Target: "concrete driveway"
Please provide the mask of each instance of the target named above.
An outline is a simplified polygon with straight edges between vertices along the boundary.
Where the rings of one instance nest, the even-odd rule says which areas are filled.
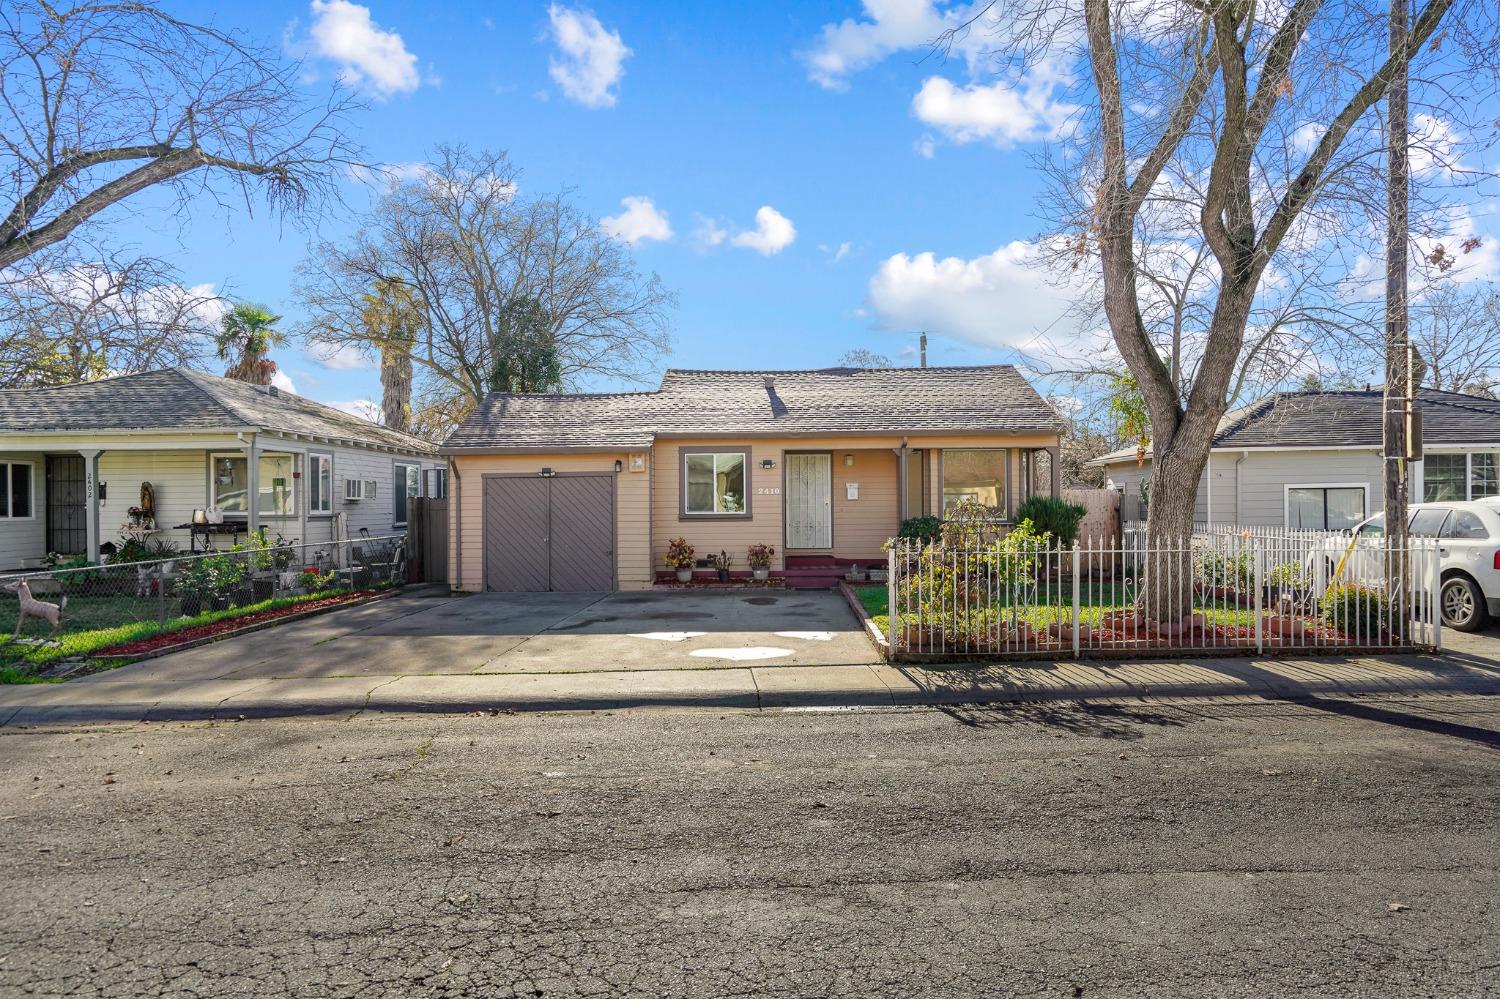
[[[551,673],[729,667],[869,664],[880,660],[850,609],[837,592],[772,590],[623,592],[610,594],[493,593],[451,598],[438,589],[414,592],[151,660],[75,681],[89,683],[153,680],[342,677],[475,673]]]

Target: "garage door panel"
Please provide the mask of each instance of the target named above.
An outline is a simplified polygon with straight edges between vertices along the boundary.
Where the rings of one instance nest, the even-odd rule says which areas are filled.
[[[546,480],[527,478],[492,478],[485,480],[484,493],[485,575],[486,588],[493,591],[516,592],[540,591],[548,589],[548,489]]]
[[[613,480],[606,476],[559,476],[551,480],[551,534],[550,585],[553,590],[565,592],[608,591],[614,589],[614,533]]]

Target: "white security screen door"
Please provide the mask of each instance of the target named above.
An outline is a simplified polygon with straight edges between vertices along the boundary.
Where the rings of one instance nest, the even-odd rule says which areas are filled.
[[[820,549],[832,547],[832,455],[827,453],[786,454],[786,534],[786,546],[791,549]]]

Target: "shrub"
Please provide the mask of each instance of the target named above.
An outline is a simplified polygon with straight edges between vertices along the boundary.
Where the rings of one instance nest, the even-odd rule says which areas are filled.
[[[1000,539],[955,544],[943,543],[925,546],[914,553],[899,577],[897,604],[899,612],[936,629],[949,643],[973,644],[1002,624],[1002,607],[1007,620],[1014,622],[1018,607],[1035,602],[1038,562],[1048,545],[1048,535],[1038,532],[1030,521],[1023,520]],[[961,522],[972,527],[980,522],[972,519]]]
[[[321,574],[315,567],[307,567],[300,573],[300,584],[311,594],[316,594],[334,588],[336,575],[333,571]]]
[[[1322,615],[1328,624],[1349,636],[1374,638],[1385,632],[1390,624],[1388,599],[1382,591],[1352,583],[1331,587],[1321,600]]]
[[[1086,512],[1084,507],[1068,503],[1060,498],[1035,495],[1025,500],[1016,510],[1016,520],[1021,521],[1030,521],[1037,531],[1051,536],[1057,544],[1063,547],[1070,547],[1077,539],[1079,525]]]
[[[766,569],[770,567],[775,553],[774,547],[764,544],[755,544],[750,546],[747,551],[747,564],[753,569]]]
[[[667,566],[672,569],[689,569],[694,567],[695,561],[695,548],[682,536],[669,541],[664,561]]]
[[[932,515],[909,517],[902,521],[898,533],[898,538],[925,543],[930,543],[940,536],[942,525],[942,519]]]
[[[1233,555],[1212,546],[1198,549],[1195,557],[1197,578],[1202,585],[1213,588],[1220,588],[1248,592],[1253,589],[1254,571],[1254,555],[1248,550]]]

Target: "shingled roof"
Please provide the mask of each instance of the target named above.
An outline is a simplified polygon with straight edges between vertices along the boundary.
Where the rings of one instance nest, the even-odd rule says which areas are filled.
[[[1370,449],[1382,447],[1382,390],[1281,392],[1226,416],[1214,438],[1213,448],[1234,450],[1300,447]],[[1423,421],[1424,445],[1500,444],[1500,401],[1461,393],[1424,389],[1417,394]],[[1125,448],[1090,461],[1097,465],[1136,460],[1136,449]]]
[[[740,436],[952,433],[956,432],[1055,433],[1060,423],[1049,406],[1011,365],[875,369],[837,368],[775,371],[667,370],[657,391],[585,394],[491,394],[445,442],[444,449],[537,450],[580,448],[639,449],[661,436]]]
[[[285,432],[359,441],[366,444],[421,451],[433,450],[429,443],[285,391],[262,389],[245,383],[182,368],[171,368],[57,387],[0,390],[0,433],[34,433],[92,431],[248,430]]]

